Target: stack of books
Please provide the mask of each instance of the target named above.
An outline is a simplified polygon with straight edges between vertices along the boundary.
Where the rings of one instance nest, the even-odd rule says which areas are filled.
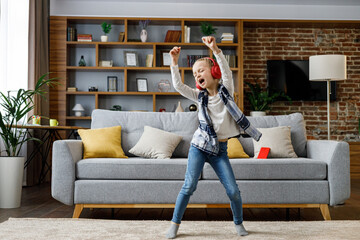
[[[76,92],[77,90],[77,88],[75,87],[68,87],[67,90],[69,92]]]
[[[75,28],[69,27],[67,29],[67,41],[76,41],[76,34],[77,30]]]
[[[208,57],[207,55],[188,55],[187,58],[187,65],[188,67],[192,67],[196,61],[197,60],[201,58]]]
[[[221,37],[221,43],[233,43],[234,39],[234,35],[231,33],[223,33]]]
[[[185,25],[184,28],[184,42],[186,43],[190,43],[190,32],[191,28]]]
[[[77,41],[80,42],[92,42],[92,34],[78,34],[77,37]]]

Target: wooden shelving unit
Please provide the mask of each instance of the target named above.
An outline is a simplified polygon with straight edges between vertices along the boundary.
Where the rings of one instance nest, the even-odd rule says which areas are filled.
[[[195,88],[192,73],[192,68],[186,65],[186,55],[206,55],[212,57],[212,53],[201,41],[200,24],[204,21],[210,22],[218,29],[215,37],[219,38],[223,32],[230,32],[234,34],[234,43],[217,43],[224,53],[237,56],[237,66],[232,68],[235,86],[235,98],[239,107],[243,108],[243,99],[238,97],[242,95],[243,88],[241,71],[242,65],[242,20],[236,19],[184,19],[162,18],[150,18],[150,23],[147,30],[149,38],[147,42],[136,42],[131,39],[139,39],[140,34],[139,21],[147,19],[139,18],[93,17],[81,17],[51,16],[50,21],[50,71],[60,79],[61,85],[55,89],[51,89],[50,104],[51,111],[49,115],[60,120],[60,124],[84,126],[84,120],[88,122],[92,110],[100,108],[110,109],[114,103],[121,105],[123,110],[134,110],[157,111],[165,105],[168,112],[172,111],[171,106],[176,106],[178,100],[182,102],[184,108],[191,104],[191,101],[185,99],[172,88],[169,92],[161,92],[156,89],[157,81],[165,79],[171,83],[170,67],[161,65],[161,55],[163,51],[168,51],[174,46],[182,46],[182,51],[179,61],[179,67],[183,82]],[[67,41],[67,27],[77,28],[77,34],[92,34],[93,42],[87,42]],[[132,51],[138,53],[139,67],[125,67],[123,51]],[[106,76],[117,76],[120,89],[116,92],[107,92],[106,85]],[[112,24],[112,29],[109,35],[109,42],[100,42],[102,32],[100,24],[105,21]],[[164,42],[165,35],[168,30],[181,30],[181,37],[179,42]],[[148,78],[148,92],[136,92],[135,78]],[[86,116],[80,117],[75,117],[71,110],[74,104],[79,102],[83,104],[86,110]],[[152,67],[145,67],[145,58],[146,54],[153,54],[154,58]],[[99,67],[99,60],[114,60],[113,67]],[[185,42],[184,35],[185,25],[191,28],[190,43]],[[87,65],[81,68],[77,63],[82,55],[86,56]],[[88,92],[86,86],[98,86],[99,92]],[[117,41],[120,32],[125,32],[124,42]],[[78,92],[67,92],[67,87],[78,87]]]

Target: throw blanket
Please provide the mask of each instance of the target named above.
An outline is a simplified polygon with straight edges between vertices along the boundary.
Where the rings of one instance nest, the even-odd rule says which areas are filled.
[[[195,147],[203,151],[213,155],[217,155],[219,151],[219,144],[216,133],[213,127],[212,122],[209,116],[207,107],[208,103],[208,92],[205,90],[203,90],[199,93],[198,100],[200,107],[198,115],[200,124],[198,128],[195,132],[192,139],[191,144]],[[221,84],[219,84],[218,94],[226,107],[228,111],[240,128],[244,130],[246,133],[257,141],[261,138],[262,134],[257,129],[252,126],[246,117],[242,112],[237,106],[232,97],[229,93],[227,89]]]

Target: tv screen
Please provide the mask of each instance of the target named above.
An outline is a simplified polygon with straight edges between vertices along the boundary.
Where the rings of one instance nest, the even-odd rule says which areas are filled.
[[[270,90],[280,90],[284,92],[294,101],[298,100],[309,101],[327,101],[327,83],[322,81],[309,81],[309,60],[267,60],[267,80],[268,86]],[[336,100],[336,82],[332,81],[330,85],[330,100]]]

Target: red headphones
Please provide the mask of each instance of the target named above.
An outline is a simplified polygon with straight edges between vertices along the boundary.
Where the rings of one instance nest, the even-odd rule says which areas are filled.
[[[210,59],[212,61],[213,65],[211,68],[211,74],[214,79],[220,79],[221,77],[221,71],[219,66],[215,60],[211,58],[207,57],[206,58],[206,59]],[[200,90],[204,90],[203,88],[199,86],[197,82],[196,83],[196,87]]]

